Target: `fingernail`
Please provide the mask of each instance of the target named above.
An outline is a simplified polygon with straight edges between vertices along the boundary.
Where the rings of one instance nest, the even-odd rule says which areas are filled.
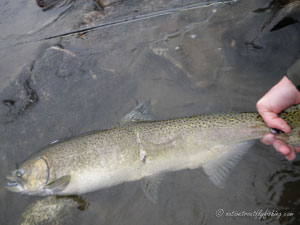
[[[281,134],[285,132],[281,130],[276,128],[270,128],[270,133],[275,134]]]

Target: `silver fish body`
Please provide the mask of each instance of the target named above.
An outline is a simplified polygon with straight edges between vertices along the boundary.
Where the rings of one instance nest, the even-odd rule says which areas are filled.
[[[215,184],[220,185],[226,177],[230,168],[234,166],[238,160],[250,146],[251,141],[262,138],[270,130],[257,113],[241,113],[237,114],[221,114],[205,115],[160,121],[148,121],[132,123],[125,123],[112,129],[94,132],[51,145],[30,157],[16,170],[12,171],[8,177],[9,181],[7,186],[8,190],[34,195],[45,195],[54,194],[63,195],[80,194],[119,184],[123,182],[139,180],[144,178],[149,179],[145,186],[145,193],[150,191],[146,189],[151,187],[151,183],[155,182],[157,175],[170,171],[175,171],[188,168],[192,169],[202,166],[209,177]],[[300,113],[300,107],[296,106],[280,114],[287,120],[293,131],[289,134],[278,134],[277,137],[292,144],[299,145]]]

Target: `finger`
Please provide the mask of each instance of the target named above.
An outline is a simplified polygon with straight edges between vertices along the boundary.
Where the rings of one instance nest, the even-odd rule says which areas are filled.
[[[263,111],[265,112],[261,112],[261,115],[267,125],[272,128],[276,128],[283,131],[283,132],[288,133],[289,133],[291,129],[287,123],[275,113],[271,112]]]
[[[266,145],[269,145],[273,144],[273,143],[275,139],[275,135],[270,133],[266,135],[261,139],[261,142]]]
[[[289,146],[291,150],[292,151],[296,153],[299,153],[300,152],[300,148],[296,146],[292,145],[289,145]]]
[[[285,157],[287,160],[291,160],[295,159],[296,156],[294,151],[292,151],[287,155],[285,155]]]
[[[299,153],[300,152],[300,148],[295,146],[289,145],[292,153],[293,154],[289,157],[292,158],[288,160],[292,160],[296,158],[296,153]]]
[[[294,151],[297,153],[300,153],[300,148],[295,146],[292,147],[294,147]]]
[[[276,139],[273,143],[274,148],[281,153],[286,156],[286,155],[290,154],[291,150],[290,148],[284,141]]]

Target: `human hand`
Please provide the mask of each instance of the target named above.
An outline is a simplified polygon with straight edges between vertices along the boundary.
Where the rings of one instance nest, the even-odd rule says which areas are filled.
[[[258,101],[256,106],[259,113],[262,117],[266,124],[271,128],[276,128],[286,133],[290,133],[291,129],[287,123],[277,115],[278,113],[292,105],[300,103],[300,93],[291,81],[285,76],[282,80],[273,87]],[[264,136],[261,141],[265,144],[270,145],[272,144],[276,150],[280,152],[284,155],[286,159],[291,160],[295,159],[295,153],[300,152],[300,148],[293,146],[289,145],[282,140],[276,139],[275,135],[270,133]]]

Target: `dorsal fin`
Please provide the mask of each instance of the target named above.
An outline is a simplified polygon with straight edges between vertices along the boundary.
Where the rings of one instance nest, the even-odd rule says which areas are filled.
[[[120,124],[125,124],[129,123],[145,121],[149,121],[154,120],[154,119],[150,112],[151,110],[151,104],[150,100],[144,102],[139,104],[132,110],[128,113],[120,120]]]

